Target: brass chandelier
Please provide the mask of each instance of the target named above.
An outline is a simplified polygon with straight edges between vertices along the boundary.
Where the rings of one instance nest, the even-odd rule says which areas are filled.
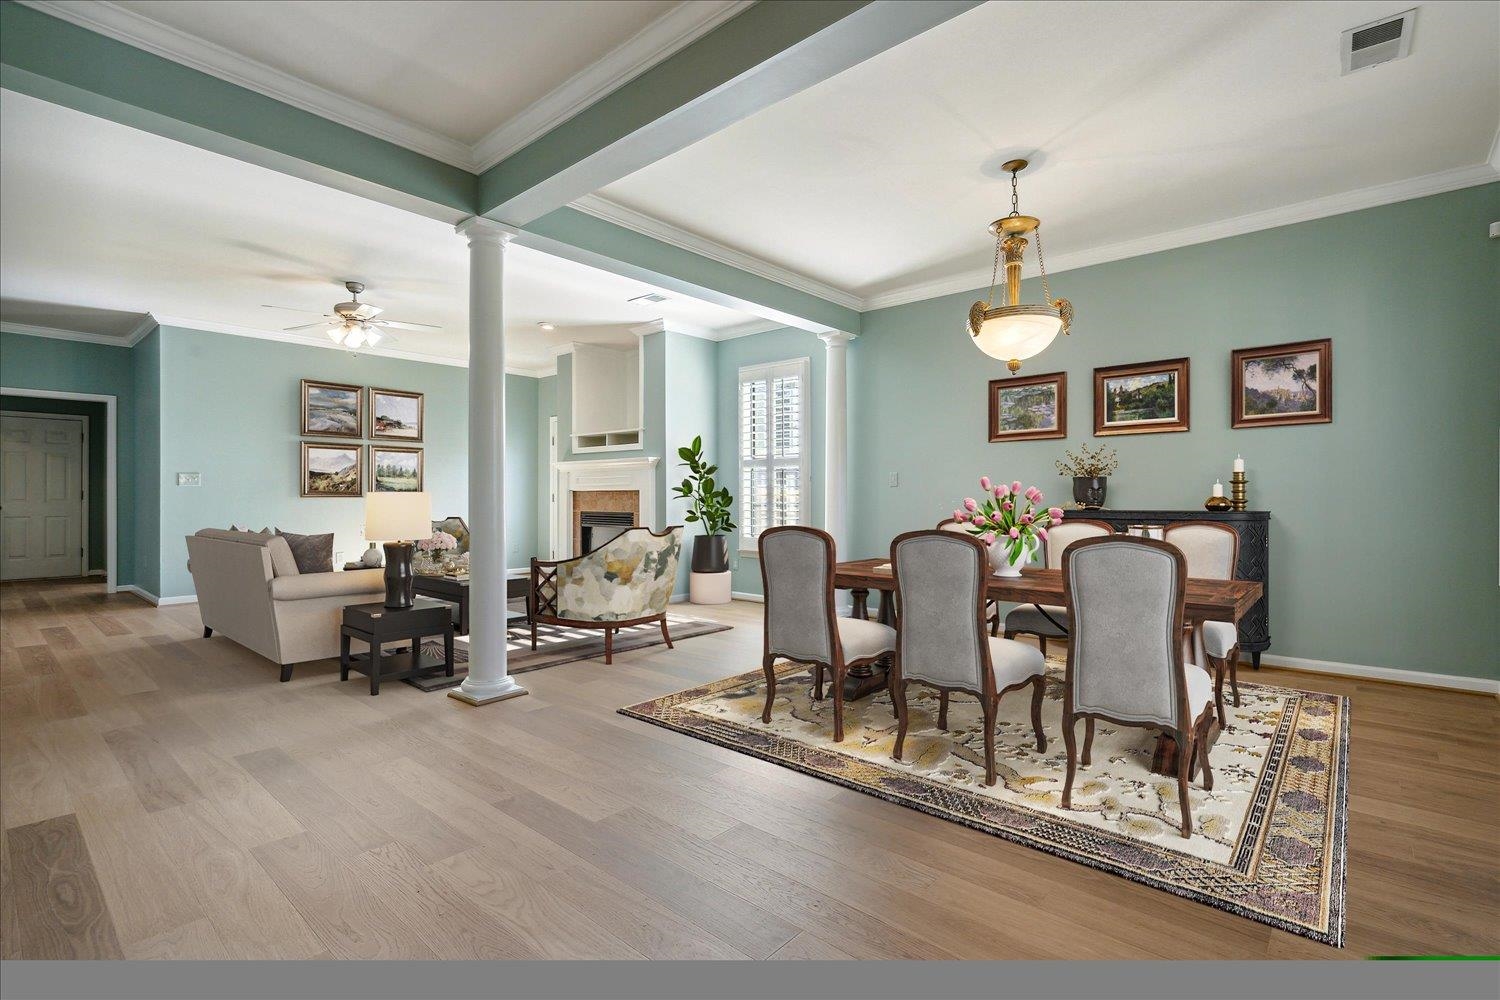
[[[1010,173],[1012,182],[1012,212],[988,227],[996,238],[995,260],[988,300],[975,302],[969,310],[967,328],[977,347],[989,356],[1006,362],[1010,373],[1018,373],[1024,360],[1040,353],[1048,347],[1059,333],[1068,334],[1073,316],[1073,307],[1067,299],[1051,297],[1042,251],[1039,219],[1019,213],[1017,174],[1029,164],[1026,159],[1013,159],[1002,165],[1002,169]],[[1035,232],[1044,298],[1043,304],[1025,305],[1020,303],[1021,274],[1024,251],[1028,244],[1025,234]],[[1005,260],[1007,303],[992,306],[1002,254]]]

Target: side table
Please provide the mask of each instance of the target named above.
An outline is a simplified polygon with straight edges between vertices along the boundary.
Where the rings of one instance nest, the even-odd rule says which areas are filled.
[[[345,606],[341,633],[340,680],[347,681],[351,669],[369,675],[370,695],[378,695],[381,681],[433,675],[440,670],[450,677],[454,675],[454,628],[450,606],[444,602],[419,597],[410,609],[390,609],[379,603]],[[444,656],[440,658],[421,653],[423,638],[442,634],[444,641]],[[406,652],[383,652],[383,643],[408,639],[411,647]],[[368,652],[350,654],[350,639],[358,639],[368,644]]]

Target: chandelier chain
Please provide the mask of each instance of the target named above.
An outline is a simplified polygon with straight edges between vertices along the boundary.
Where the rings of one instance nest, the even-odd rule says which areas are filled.
[[[1037,254],[1044,295],[1044,300],[1049,306],[1053,304],[1048,278],[1045,267],[1040,223],[1038,222],[1035,232],[1037,247]]]
[[[1012,210],[1010,214],[1011,217],[1016,217],[1020,215],[1018,204],[1018,186],[1017,171],[1012,170]]]
[[[993,304],[994,296],[994,290],[997,282],[998,274],[998,266],[1001,254],[1001,243],[1000,235],[997,231],[996,236],[996,245],[993,265],[992,268],[992,279],[986,303],[987,308]]]

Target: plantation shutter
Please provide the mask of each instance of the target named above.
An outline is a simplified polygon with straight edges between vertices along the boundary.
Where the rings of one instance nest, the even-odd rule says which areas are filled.
[[[740,369],[740,514],[741,548],[752,549],[761,530],[774,525],[806,523],[808,511],[804,500],[808,478],[808,358]]]

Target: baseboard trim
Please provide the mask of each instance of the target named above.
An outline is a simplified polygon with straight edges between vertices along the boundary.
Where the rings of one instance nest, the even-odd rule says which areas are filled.
[[[198,598],[194,595],[171,597],[161,597],[136,585],[122,584],[117,587],[117,592],[127,592],[135,595],[155,606],[170,606],[197,603]]]
[[[686,593],[679,594],[674,594],[670,597],[669,602],[671,604],[677,604],[688,603],[690,599],[690,595]]]
[[[1302,672],[1352,677],[1411,686],[1426,687],[1486,694],[1500,697],[1500,680],[1338,662],[1274,654],[1271,658],[1262,660],[1262,667],[1278,667]],[[1242,656],[1242,663],[1250,663],[1248,656]]]
[[[88,571],[87,576],[92,577],[107,577],[108,573],[106,569],[92,569]]]
[[[168,597],[159,599],[158,606],[168,606],[194,604],[198,603],[197,595],[185,595],[187,596]]]
[[[764,603],[764,595],[747,592],[731,591],[732,598],[736,600],[743,600],[758,603]]]

